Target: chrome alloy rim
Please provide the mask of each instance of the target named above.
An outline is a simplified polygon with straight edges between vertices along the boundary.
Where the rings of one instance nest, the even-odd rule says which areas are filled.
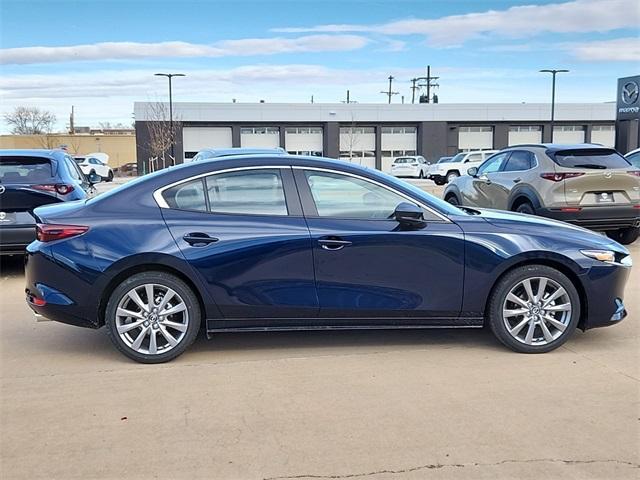
[[[511,336],[518,341],[527,345],[540,346],[549,344],[560,337],[566,330],[571,319],[572,305],[567,291],[558,283],[548,277],[532,277],[524,280],[515,285],[507,295],[503,305],[502,314],[504,324]]]
[[[118,305],[116,312],[116,328],[120,337],[130,348],[139,353],[154,355],[169,351],[179,344],[185,335],[189,324],[189,317],[185,302],[177,292],[165,286],[156,284],[144,284],[134,288],[124,295]]]

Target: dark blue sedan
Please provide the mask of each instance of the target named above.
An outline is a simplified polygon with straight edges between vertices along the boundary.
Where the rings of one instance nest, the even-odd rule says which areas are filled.
[[[26,270],[28,304],[38,315],[69,324],[99,329],[103,324],[116,347],[128,357],[149,364],[176,358],[193,342],[202,323],[209,336],[221,331],[473,327],[489,325],[500,341],[517,352],[544,353],[564,344],[577,328],[586,329],[614,324],[626,317],[622,296],[632,261],[625,247],[599,234],[556,221],[514,213],[457,208],[389,175],[339,161],[284,155],[243,155],[191,163],[149,175],[88,201],[36,208],[38,239],[28,247]]]

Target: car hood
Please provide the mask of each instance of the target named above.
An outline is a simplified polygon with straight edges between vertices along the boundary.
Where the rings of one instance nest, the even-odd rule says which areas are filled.
[[[486,209],[478,209],[474,208],[485,221],[496,227],[514,230],[525,234],[550,236],[563,239],[584,247],[581,248],[596,248],[612,250],[623,253],[630,254],[626,248],[603,234],[564,222],[531,215],[505,211]]]

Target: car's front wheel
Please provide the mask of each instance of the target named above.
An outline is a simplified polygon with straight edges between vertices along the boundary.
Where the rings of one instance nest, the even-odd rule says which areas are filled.
[[[559,347],[569,339],[575,330],[580,317],[580,302],[578,292],[570,279],[560,271],[545,265],[525,265],[509,272],[502,277],[494,288],[490,298],[487,314],[487,320],[492,331],[502,343],[516,352],[527,353],[544,353]]]
[[[452,182],[457,178],[459,177],[459,173],[454,171],[453,172],[449,172],[446,177],[447,184]]]
[[[624,245],[628,245],[634,242],[639,238],[640,234],[640,227],[629,227],[627,228],[609,231],[606,232],[608,237]]]
[[[460,202],[458,198],[455,194],[451,194],[446,196],[445,200],[449,203],[453,205],[458,206],[460,205]]]
[[[159,363],[168,361],[180,355],[196,338],[201,321],[201,312],[199,303],[192,289],[181,280],[173,275],[163,272],[144,272],[129,277],[116,287],[108,301],[105,314],[105,322],[110,339],[119,350],[128,357],[142,363]]]

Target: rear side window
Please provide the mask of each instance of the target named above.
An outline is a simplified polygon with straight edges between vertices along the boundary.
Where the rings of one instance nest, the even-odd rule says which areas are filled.
[[[205,195],[204,183],[202,179],[195,180],[179,184],[164,191],[163,196],[170,208],[185,210],[200,211],[207,211]]]
[[[527,151],[513,151],[506,164],[503,171],[507,172],[512,171],[519,171],[528,170],[533,168],[535,162],[532,153]]]
[[[35,183],[50,180],[52,176],[52,169],[51,162],[48,158],[38,157],[8,156],[0,156],[0,182],[5,183]]]
[[[275,169],[261,169],[259,170],[248,170],[211,175],[206,178],[206,183],[210,207],[211,211],[215,213],[264,215],[288,215],[283,185],[279,170]]]
[[[631,165],[627,160],[614,150],[610,149],[578,149],[574,150],[564,150],[553,153],[549,155],[559,166],[570,168],[603,169],[627,168]]]

